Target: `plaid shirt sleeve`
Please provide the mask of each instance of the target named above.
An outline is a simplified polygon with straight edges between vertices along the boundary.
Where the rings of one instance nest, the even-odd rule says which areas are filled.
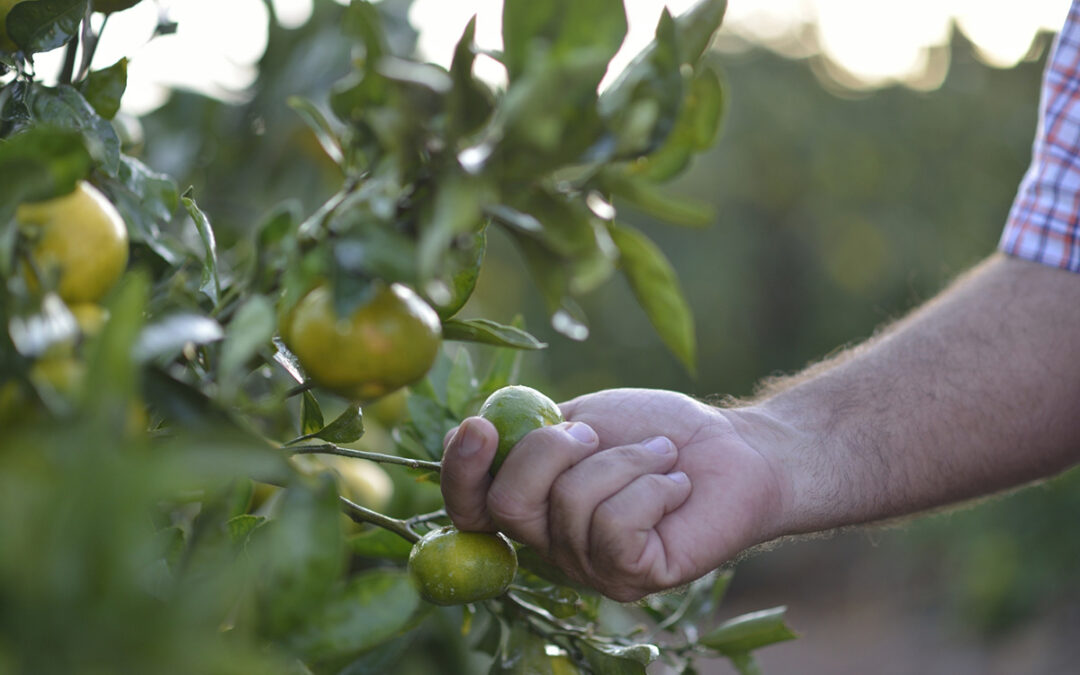
[[[1044,75],[1038,123],[1031,163],[1021,182],[998,247],[1007,254],[1080,273],[1080,0],[1073,0],[1065,24],[1058,36]]]

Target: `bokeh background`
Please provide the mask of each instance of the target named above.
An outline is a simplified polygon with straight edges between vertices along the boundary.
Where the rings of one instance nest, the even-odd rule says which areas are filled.
[[[696,315],[700,362],[694,379],[664,349],[623,282],[616,279],[585,299],[592,334],[584,343],[572,342],[548,327],[539,297],[507,242],[494,237],[476,295],[464,312],[505,321],[523,313],[531,330],[551,344],[545,353],[525,358],[523,379],[561,398],[615,386],[666,387],[699,396],[750,395],[761,377],[797,370],[904,314],[993,250],[1030,154],[1043,61],[1069,2],[868,2],[856,0],[731,0],[728,22],[710,57],[727,82],[728,112],[721,140],[669,189],[713,205],[718,215],[712,228],[693,230],[665,226],[625,209],[619,216],[648,232],[674,262]],[[724,614],[786,603],[801,640],[763,650],[759,657],[765,673],[1066,673],[1080,663],[1080,531],[1080,474],[1075,471],[1037,487],[888,529],[872,528],[783,546],[740,562]],[[97,65],[134,53],[125,124],[149,166],[177,177],[213,218],[223,248],[242,239],[261,216],[283,201],[296,200],[309,212],[337,188],[339,178],[309,131],[284,102],[292,94],[320,99],[349,68],[349,46],[338,34],[338,5],[331,0],[188,0],[147,2],[112,18]],[[469,16],[479,11],[478,39],[496,48],[500,0],[383,0],[398,47],[443,62]],[[662,2],[626,0],[632,27],[623,62],[647,39]],[[179,25],[176,35],[147,41],[162,13]],[[492,82],[500,81],[498,69],[481,62]],[[42,73],[55,70],[47,55],[38,62]],[[707,672],[733,673],[723,662]]]

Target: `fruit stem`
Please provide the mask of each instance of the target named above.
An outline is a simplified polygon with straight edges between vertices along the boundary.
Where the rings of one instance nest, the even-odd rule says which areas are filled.
[[[286,448],[294,454],[328,454],[368,460],[381,463],[401,465],[415,469],[422,469],[437,472],[441,471],[441,463],[430,461],[414,459],[381,453],[357,450],[346,448],[329,443],[299,446]]]
[[[339,497],[346,510],[347,515],[356,522],[372,524],[383,528],[397,534],[411,543],[419,542],[420,536],[410,530],[405,521],[387,516],[378,512],[355,503],[344,497]]]
[[[438,510],[424,514],[418,514],[408,518],[405,522],[410,531],[415,531],[415,526],[428,523],[432,521],[447,517],[447,513],[445,509],[438,509]]]

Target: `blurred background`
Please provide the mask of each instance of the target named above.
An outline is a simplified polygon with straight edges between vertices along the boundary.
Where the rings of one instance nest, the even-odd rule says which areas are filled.
[[[697,378],[689,377],[665,350],[622,281],[615,279],[585,300],[592,335],[583,343],[572,342],[549,328],[541,303],[509,243],[494,236],[477,293],[464,312],[506,322],[519,312],[550,349],[525,358],[523,380],[561,399],[608,386],[664,387],[700,396],[749,395],[763,376],[794,371],[904,314],[993,250],[1031,152],[1042,67],[1052,38],[1068,10],[1068,0],[990,1],[731,0],[726,25],[711,58],[728,83],[729,109],[721,139],[670,191],[713,204],[718,215],[711,229],[691,230],[664,226],[626,210],[619,216],[651,235],[673,261],[696,315],[700,357]],[[786,603],[801,640],[767,649],[759,655],[765,673],[1065,673],[1080,660],[1080,531],[1080,473],[1074,472],[1034,488],[890,529],[870,529],[786,545],[740,562],[724,615]],[[285,200],[298,200],[308,213],[335,190],[341,178],[285,99],[294,93],[319,100],[349,68],[349,46],[339,35],[334,0],[160,0],[113,16],[97,58],[99,67],[133,54],[123,123],[149,165],[191,187],[214,221],[222,248],[242,239],[264,214]],[[478,40],[497,49],[500,0],[384,0],[399,47],[444,64],[468,17],[479,11]],[[626,0],[632,31],[619,58],[623,64],[648,40],[663,2]],[[177,34],[149,41],[161,13],[178,23]],[[497,86],[502,73],[482,60],[477,71]],[[56,71],[47,54],[38,64],[40,72]],[[734,672],[718,662],[708,672]],[[670,2],[675,13],[691,3]]]

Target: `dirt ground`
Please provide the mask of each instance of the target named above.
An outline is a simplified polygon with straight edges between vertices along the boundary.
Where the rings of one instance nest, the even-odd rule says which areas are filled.
[[[999,635],[987,636],[967,626],[943,600],[940,589],[949,582],[944,570],[917,569],[905,551],[911,540],[903,530],[842,534],[833,538],[790,543],[741,563],[722,609],[722,618],[786,603],[790,625],[801,635],[800,639],[766,648],[757,654],[764,675],[1061,675],[1080,672],[1080,607],[1059,603]],[[699,662],[700,673],[712,675],[735,675],[727,661]]]

